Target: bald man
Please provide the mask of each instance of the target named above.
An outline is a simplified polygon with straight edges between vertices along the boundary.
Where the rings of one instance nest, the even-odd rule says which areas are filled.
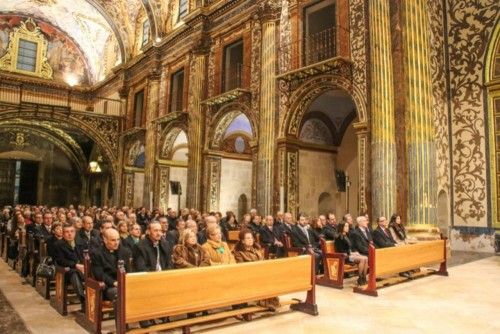
[[[102,281],[106,284],[106,288],[104,294],[105,299],[112,301],[116,300],[117,296],[117,267],[119,259],[124,261],[126,271],[130,273],[129,260],[131,257],[131,251],[126,247],[120,245],[120,237],[118,231],[111,228],[104,231],[102,236],[103,243],[103,247],[92,250],[91,256],[92,260],[91,271],[97,281]]]

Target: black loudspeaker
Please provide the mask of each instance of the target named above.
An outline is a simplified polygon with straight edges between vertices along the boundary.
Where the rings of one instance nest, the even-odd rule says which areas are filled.
[[[346,178],[345,171],[341,170],[335,170],[335,175],[337,186],[338,191],[341,192],[346,192]]]
[[[173,195],[180,195],[182,191],[180,182],[178,181],[170,181],[170,187],[172,196]]]

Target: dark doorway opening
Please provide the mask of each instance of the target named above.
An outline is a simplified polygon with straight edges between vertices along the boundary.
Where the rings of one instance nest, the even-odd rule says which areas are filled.
[[[19,204],[26,204],[33,205],[37,204],[37,189],[38,173],[39,163],[35,161],[21,161],[20,168],[19,196]]]
[[[21,160],[0,160],[0,206],[21,204],[36,205],[37,203],[37,191],[39,162],[35,161]]]

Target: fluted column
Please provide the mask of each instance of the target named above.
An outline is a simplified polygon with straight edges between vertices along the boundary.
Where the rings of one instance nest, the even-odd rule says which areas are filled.
[[[435,135],[432,110],[432,89],[430,59],[429,28],[426,1],[422,0],[404,0],[402,7],[404,22],[403,28],[404,60],[404,65],[406,77],[406,132],[407,154],[409,184],[408,191],[408,224],[436,224],[436,194],[435,145],[434,141]]]
[[[189,96],[189,152],[187,192],[187,207],[201,209],[201,201],[202,159],[203,118],[202,107],[201,102],[203,97],[206,60],[206,54],[201,50],[192,54],[190,65]]]
[[[372,124],[372,200],[373,207],[372,214],[375,219],[379,216],[389,216],[394,212],[396,193],[396,152],[393,96],[394,98],[391,46],[391,41],[389,7],[388,1],[373,0],[369,1],[370,24],[371,75],[371,102]]]
[[[269,13],[265,13],[262,17],[262,44],[261,49],[262,54],[261,61],[261,97],[259,120],[259,149],[257,159],[257,208],[260,214],[264,215],[273,214],[272,210],[273,192],[273,176],[275,145],[276,107],[275,108],[276,88],[275,78],[276,72],[276,22],[273,15]]]
[[[153,193],[154,185],[154,170],[155,162],[156,140],[156,127],[152,121],[157,116],[158,112],[159,85],[160,75],[156,70],[150,76],[148,80],[147,99],[146,119],[145,152],[144,184],[143,199],[143,205],[148,208],[152,202],[151,194]]]

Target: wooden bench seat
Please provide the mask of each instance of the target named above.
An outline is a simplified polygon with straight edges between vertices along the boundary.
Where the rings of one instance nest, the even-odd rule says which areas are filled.
[[[289,308],[313,315],[318,314],[315,298],[314,258],[309,255],[296,257],[238,264],[156,272],[126,274],[123,265],[119,266],[118,283],[117,318],[117,333],[144,333],[182,327],[185,333],[190,333],[190,326],[208,321],[227,318],[232,316],[270,310],[260,306],[249,306],[234,310],[216,313],[154,326],[148,328],[127,330],[127,325],[140,321],[217,309],[279,296],[300,291],[307,291],[307,297],[305,302],[292,303]]]
[[[446,237],[440,240],[430,241],[426,241],[419,243],[380,249],[375,249],[372,244],[369,247],[369,256],[368,258],[369,272],[368,286],[364,287],[355,287],[353,292],[374,296],[378,296],[376,279],[380,277],[392,275],[426,266],[440,264],[439,270],[428,272],[444,276],[448,276],[447,268],[446,245]]]
[[[354,264],[345,263],[347,255],[343,253],[338,253],[335,251],[334,242],[330,240],[325,240],[321,237],[320,243],[323,259],[324,275],[318,277],[316,283],[320,285],[343,289],[344,276],[348,273],[358,273],[358,266]]]
[[[85,298],[86,302],[85,307],[85,312],[76,314],[75,321],[91,333],[100,334],[102,329],[102,322],[114,318],[114,307],[112,302],[104,300],[104,292],[106,287],[105,283],[97,280],[93,277],[91,269],[91,261],[88,250],[84,250],[85,286]]]
[[[35,288],[38,293],[45,299],[50,300],[50,292],[55,290],[55,280],[41,277],[35,277]],[[38,252],[39,262],[43,261],[48,255],[47,252],[46,241],[42,238],[39,239]]]

